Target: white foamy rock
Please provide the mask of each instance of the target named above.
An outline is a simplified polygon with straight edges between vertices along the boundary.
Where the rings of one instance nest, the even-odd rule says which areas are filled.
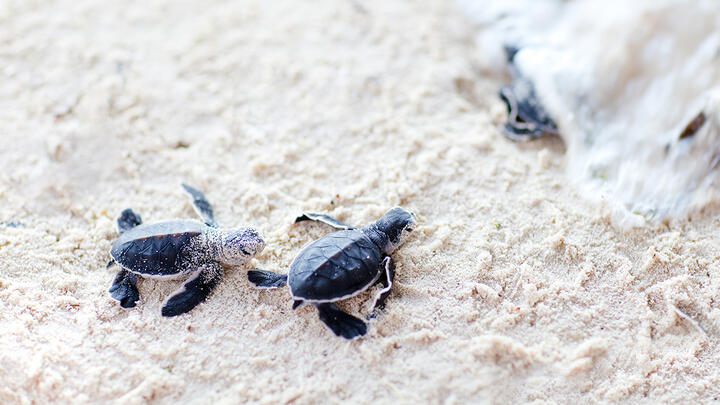
[[[567,146],[569,174],[589,196],[609,201],[613,212],[623,212],[614,219],[624,224],[637,224],[635,214],[652,220],[681,215],[720,196],[717,178],[720,153],[720,2],[711,0],[690,2],[669,0],[628,2],[615,0],[557,1],[502,1],[472,2],[463,0],[460,7],[479,24],[478,44],[490,69],[508,69],[502,58],[502,47],[509,44],[520,48],[514,60],[518,73],[532,81],[539,99],[556,123]]]

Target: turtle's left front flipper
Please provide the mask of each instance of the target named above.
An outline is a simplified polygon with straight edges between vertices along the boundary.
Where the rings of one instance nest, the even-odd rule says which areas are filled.
[[[208,201],[204,194],[199,190],[195,188],[183,183],[181,185],[185,191],[189,194],[192,199],[192,204],[196,211],[203,219],[203,220],[208,226],[216,228],[218,225],[215,220],[213,210],[211,205]]]
[[[323,223],[328,225],[336,229],[341,230],[351,230],[356,228],[337,219],[324,214],[313,213],[309,212],[305,212],[300,216],[296,218],[295,223],[309,220]]]
[[[222,265],[215,263],[211,263],[202,266],[185,282],[183,286],[172,294],[165,303],[162,309],[162,315],[168,317],[180,315],[188,312],[206,299],[222,279],[223,272]]]

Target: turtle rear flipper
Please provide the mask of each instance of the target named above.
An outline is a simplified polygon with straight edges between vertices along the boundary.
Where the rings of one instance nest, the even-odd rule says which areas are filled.
[[[117,224],[118,232],[121,234],[128,230],[133,228],[141,224],[142,222],[140,215],[135,213],[132,209],[129,208],[122,211],[121,215],[117,219]]]
[[[213,211],[212,207],[208,201],[205,196],[201,191],[183,183],[181,185],[186,192],[191,196],[193,206],[196,212],[201,216],[203,220],[208,226],[216,228],[219,227],[215,220]]]
[[[283,286],[287,282],[288,274],[280,274],[268,271],[262,270],[250,270],[247,275],[250,282],[254,284],[257,288],[278,288]]]
[[[324,322],[337,336],[340,336],[346,339],[351,339],[365,335],[367,332],[367,325],[361,320],[343,311],[337,306],[331,303],[316,304],[319,314],[320,320]]]
[[[135,274],[127,271],[123,269],[124,270],[119,271],[114,280],[111,286],[108,290],[112,298],[120,302],[120,306],[124,308],[131,308],[136,306],[136,303],[139,299],[139,293],[136,284],[139,277]]]
[[[296,218],[295,223],[310,220],[324,223],[331,226],[336,229],[343,230],[351,230],[356,228],[341,221],[327,215],[308,212],[305,212],[300,216]]]
[[[206,299],[222,279],[222,266],[215,263],[204,265],[198,270],[184,283],[182,287],[174,292],[166,301],[162,309],[162,315],[166,317],[171,317],[183,314],[188,312]]]

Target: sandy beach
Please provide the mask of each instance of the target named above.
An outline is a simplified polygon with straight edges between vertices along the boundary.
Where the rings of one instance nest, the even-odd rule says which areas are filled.
[[[714,202],[690,215],[632,229],[617,229],[607,204],[587,201],[566,175],[565,145],[556,137],[519,145],[504,138],[498,128],[507,113],[496,91],[508,78],[485,72],[474,43],[475,29],[450,1],[320,1],[309,4],[290,1],[124,1],[57,0],[50,2],[11,0],[0,3],[0,258],[0,404],[85,403],[259,403],[263,404],[368,403],[711,403],[720,397],[720,282],[718,218],[720,204]],[[257,267],[284,273],[301,247],[331,231],[326,225],[292,222],[303,210],[323,211],[351,224],[366,225],[397,204],[416,212],[421,224],[395,255],[397,282],[383,314],[369,322],[368,336],[350,342],[336,337],[318,320],[317,311],[308,305],[292,311],[289,290],[258,291],[247,281],[246,270]],[[232,268],[209,299],[186,315],[168,319],[160,315],[161,304],[183,282],[142,280],[138,307],[125,311],[106,293],[116,271],[106,269],[118,214],[130,206],[148,222],[196,216],[179,183],[190,183],[206,192],[221,226],[257,226],[268,246],[245,267]],[[346,311],[364,318],[372,307],[373,289],[340,304]]]

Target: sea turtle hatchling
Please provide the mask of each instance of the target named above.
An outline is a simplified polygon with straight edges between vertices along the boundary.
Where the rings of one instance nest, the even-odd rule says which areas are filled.
[[[505,46],[505,50],[508,64],[513,77],[513,82],[509,85],[502,87],[499,92],[499,96],[506,104],[508,111],[508,121],[502,128],[505,136],[514,141],[531,141],[547,135],[559,135],[558,127],[537,96],[534,83],[522,74],[515,64],[515,57],[520,49],[513,46]]]
[[[264,241],[253,228],[219,229],[214,217],[212,208],[202,192],[182,183],[183,188],[191,197],[194,208],[204,222],[189,220],[173,220],[141,225],[141,217],[130,209],[124,210],[116,221],[120,235],[110,250],[111,259],[108,266],[118,263],[121,267],[108,292],[124,308],[134,307],[139,296],[136,284],[139,277],[167,280],[188,277],[187,281],[167,299],[162,308],[162,315],[168,317],[184,314],[205,300],[222,279],[224,265],[241,265],[264,249]]]
[[[365,335],[368,329],[365,322],[341,310],[334,302],[352,297],[364,291],[377,282],[383,285],[376,300],[373,312],[383,307],[385,300],[390,293],[394,278],[394,265],[390,255],[398,246],[404,242],[417,223],[414,214],[397,206],[389,211],[377,221],[363,228],[356,228],[323,214],[306,213],[296,219],[296,222],[311,220],[322,222],[340,230],[315,241],[304,247],[292,262],[288,274],[282,274],[261,270],[252,270],[248,272],[249,281],[261,288],[276,288],[288,284],[294,301],[293,309],[305,303],[314,305],[318,310],[320,319],[337,335],[349,339]]]

